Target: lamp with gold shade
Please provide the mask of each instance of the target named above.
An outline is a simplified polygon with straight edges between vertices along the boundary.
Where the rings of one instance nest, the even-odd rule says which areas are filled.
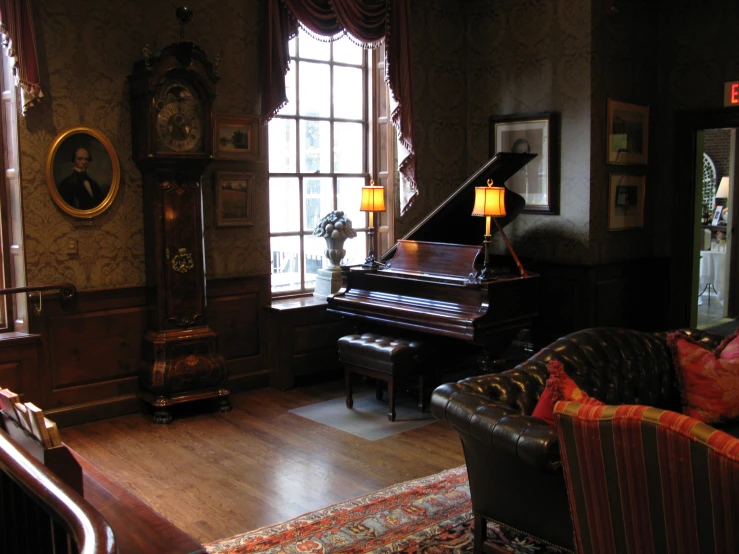
[[[374,254],[374,212],[382,212],[386,210],[385,203],[385,189],[381,186],[376,186],[372,179],[369,186],[362,187],[362,195],[360,211],[369,212],[369,219],[368,234],[369,246],[368,255],[362,267],[376,268],[380,265],[375,259]]]
[[[478,278],[480,281],[496,279],[497,276],[490,262],[490,255],[491,237],[490,230],[491,218],[495,223],[496,227],[503,238],[517,265],[521,276],[525,278],[528,274],[521,263],[497,219],[506,215],[505,206],[505,187],[495,187],[492,179],[488,179],[486,187],[475,187],[475,199],[472,216],[486,216],[486,228],[483,245],[484,249],[484,266]]]

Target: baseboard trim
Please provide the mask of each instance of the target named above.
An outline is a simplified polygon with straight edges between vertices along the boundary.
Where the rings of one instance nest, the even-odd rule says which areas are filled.
[[[136,394],[128,395],[105,399],[100,401],[86,403],[45,410],[45,416],[57,423],[60,428],[136,413],[142,412],[142,405]]]

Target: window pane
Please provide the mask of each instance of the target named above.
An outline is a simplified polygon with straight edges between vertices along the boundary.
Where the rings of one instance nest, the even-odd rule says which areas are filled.
[[[340,39],[334,42],[334,62],[347,63],[357,65],[361,65],[363,60],[364,50],[363,48],[355,44],[345,35]]]
[[[269,139],[269,161],[270,171],[274,173],[291,173],[296,171],[296,121],[289,119],[274,118],[269,123],[268,133]]]
[[[298,45],[299,50],[298,54],[300,58],[308,58],[317,60],[330,61],[330,49],[331,43],[329,42],[319,40],[308,34],[302,28],[299,30]]]
[[[296,115],[296,72],[294,68],[295,61],[291,61],[289,65],[289,69],[285,77],[286,95],[288,103],[280,109],[278,113],[282,115]]]
[[[326,121],[312,121],[300,120],[300,142],[301,156],[300,171],[305,173],[322,172],[330,172],[330,123]]]
[[[304,237],[305,261],[305,269],[306,273],[305,280],[306,289],[315,288],[316,282],[317,270],[323,268],[328,268],[329,262],[325,256],[326,242],[324,238],[309,236]]]
[[[362,69],[358,68],[338,67],[334,67],[334,117],[352,119],[361,119],[363,110],[363,80]]]
[[[330,91],[330,66],[326,64],[321,64],[299,61],[299,108],[300,114],[305,116],[326,117],[330,117],[330,108],[331,104]]]
[[[304,213],[305,217],[304,230],[312,232],[315,227],[321,219],[333,210],[333,178],[305,178],[303,182],[304,184]]]
[[[335,147],[334,152],[335,158],[334,167],[334,171],[339,172],[344,172],[361,173],[363,170],[363,125],[360,123],[337,123],[335,125]]]
[[[345,241],[344,247],[345,245],[346,255],[342,261],[342,265],[355,265],[364,263],[367,256],[367,234],[363,232],[358,232],[356,237]],[[375,257],[378,257],[376,252]]]
[[[361,203],[361,189],[365,184],[365,178],[338,178],[337,209],[344,211],[347,218],[351,219],[353,228],[362,228],[366,227],[366,218],[365,213],[359,210]]]
[[[300,240],[298,236],[291,236],[289,237],[271,237],[271,246],[272,274],[271,278],[272,291],[283,291],[300,289],[301,285],[300,278],[301,271]]]
[[[289,53],[291,57],[292,58],[296,57],[296,54],[297,40],[290,40],[288,44],[289,49]]]
[[[300,216],[299,207],[299,182],[297,178],[269,178],[270,233],[295,232],[299,230],[299,220]]]

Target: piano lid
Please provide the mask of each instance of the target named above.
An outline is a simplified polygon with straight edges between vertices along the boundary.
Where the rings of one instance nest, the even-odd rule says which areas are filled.
[[[403,238],[409,240],[474,245],[480,245],[485,232],[485,223],[484,218],[471,215],[474,203],[475,187],[485,186],[490,177],[496,186],[504,186],[506,181],[534,158],[537,154],[521,153],[499,152],[489,160],[470,177],[452,194]],[[505,226],[518,216],[525,206],[525,199],[520,195],[507,188],[505,196],[506,216],[499,220],[500,226]],[[396,244],[379,258],[385,262],[394,255]],[[497,229],[492,225],[490,233],[496,233]]]

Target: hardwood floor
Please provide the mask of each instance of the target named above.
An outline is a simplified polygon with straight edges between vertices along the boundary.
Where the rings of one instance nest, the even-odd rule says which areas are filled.
[[[368,441],[290,413],[289,409],[343,396],[342,383],[333,381],[283,392],[271,388],[231,396],[234,410],[227,413],[203,412],[176,418],[170,425],[154,425],[148,415],[131,415],[62,429],[62,438],[67,444],[106,475],[195,539],[205,543],[279,522],[407,480],[433,474],[465,463],[458,434],[443,423],[438,422],[377,441]]]

